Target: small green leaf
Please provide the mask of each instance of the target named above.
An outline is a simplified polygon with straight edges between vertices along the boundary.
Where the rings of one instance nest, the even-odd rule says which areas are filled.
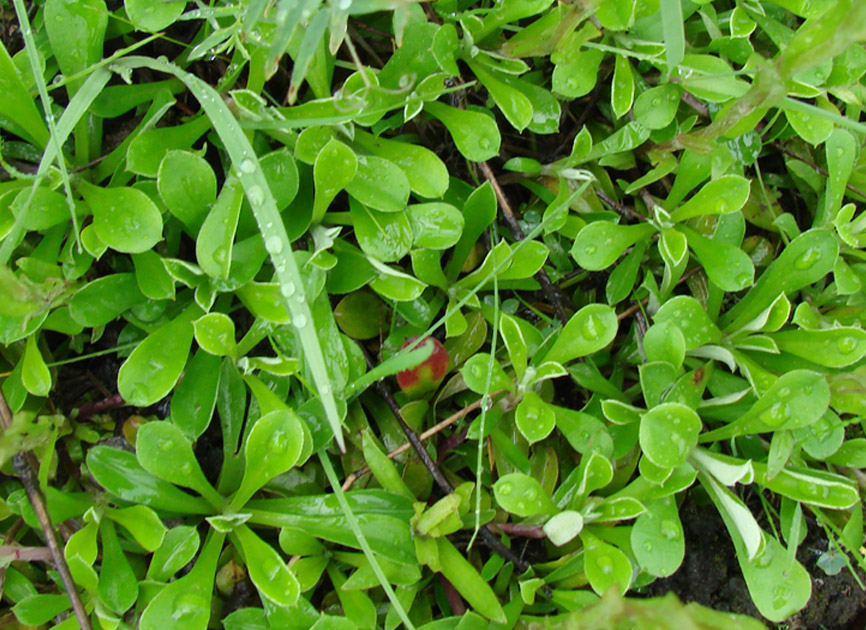
[[[324,216],[330,204],[339,192],[352,182],[358,170],[358,159],[353,151],[347,145],[332,137],[316,156],[314,166],[315,197],[312,222],[320,222]]]
[[[206,630],[211,612],[211,602],[217,565],[224,540],[225,534],[211,531],[203,549],[191,571],[184,576],[170,583],[157,593],[144,610],[139,623],[140,630]]]
[[[611,87],[611,106],[614,114],[617,119],[622,117],[631,109],[634,98],[635,87],[631,65],[627,57],[623,55],[616,55],[613,79]]]
[[[190,440],[174,425],[165,421],[153,421],[145,424],[139,428],[136,441],[136,454],[139,462],[144,469],[159,478],[197,491],[216,508],[221,508],[224,502],[222,498],[206,479],[194,454]]]
[[[555,414],[552,408],[534,392],[526,392],[522,400],[518,405],[515,411],[515,419],[518,429],[531,445],[547,437],[555,427]]]
[[[211,354],[219,356],[233,356],[236,350],[235,331],[234,323],[229,316],[223,313],[213,312],[202,316],[193,322],[195,340],[202,349]]]
[[[516,317],[506,314],[502,314],[500,321],[500,333],[508,351],[512,366],[516,374],[519,382],[522,379],[527,367],[528,357],[527,345],[521,328]]]
[[[685,339],[687,351],[708,344],[718,343],[723,335],[716,325],[712,322],[704,309],[697,300],[689,296],[676,296],[665,302],[656,314],[654,318],[657,323],[669,322],[679,328]]]
[[[118,390],[128,404],[143,407],[153,404],[168,394],[174,387],[186,363],[193,337],[193,327],[185,316],[181,315],[152,333],[136,347],[121,367],[118,376]]]
[[[409,213],[405,212],[383,212],[359,203],[353,199],[350,203],[350,213],[359,245],[365,253],[381,262],[397,262],[407,254],[412,246],[414,235]]]
[[[701,435],[700,441],[705,442],[745,435],[795,429],[813,424],[819,420],[827,410],[830,399],[830,389],[823,375],[806,370],[793,370],[782,375],[748,411],[727,425]]]
[[[585,529],[580,535],[585,547],[585,572],[591,587],[597,594],[601,595],[614,585],[621,594],[625,594],[631,585],[632,575],[632,566],[624,552],[598,538]]]
[[[279,606],[289,607],[294,605],[298,600],[300,592],[298,581],[274,548],[263,541],[246,526],[237,527],[235,534],[240,542],[250,577],[261,595]]]
[[[468,160],[477,162],[490,159],[498,155],[501,141],[499,130],[494,119],[477,111],[461,110],[436,101],[426,102],[424,107],[426,111],[443,123],[450,133],[460,153]]]
[[[640,443],[644,453],[656,466],[671,468],[684,463],[690,452],[697,444],[699,434],[702,428],[702,423],[695,411],[688,407],[679,403],[664,403],[654,407],[642,417],[640,427]]]
[[[23,384],[27,391],[36,396],[47,396],[51,390],[52,382],[51,374],[45,362],[37,345],[39,336],[34,334],[27,337],[24,354],[22,359],[21,378]]]
[[[140,292],[134,275],[129,273],[107,275],[96,279],[80,288],[70,301],[70,315],[72,319],[83,326],[95,327],[107,324],[134,305],[144,301],[144,297]]]
[[[679,327],[668,321],[664,321],[651,325],[644,334],[643,343],[644,351],[648,362],[665,361],[677,368],[681,367],[685,358],[686,346],[685,338]]]
[[[71,602],[65,594],[35,594],[24,597],[11,608],[16,620],[27,626],[40,626],[47,623],[71,607]]]
[[[176,573],[192,560],[200,546],[200,536],[194,527],[186,525],[179,525],[167,531],[160,546],[155,551],[151,558],[147,573],[147,579],[162,582],[166,582]]]
[[[157,176],[157,188],[162,199],[169,211],[185,225],[193,235],[197,234],[211,206],[216,199],[217,183],[214,171],[204,158],[190,151],[174,150],[166,153],[160,164]]]
[[[695,254],[711,281],[724,291],[739,291],[748,287],[754,283],[754,266],[750,258],[744,251],[737,247],[701,236],[700,234],[684,226],[678,227],[687,237],[689,246]]]
[[[476,353],[466,361],[460,371],[465,383],[470,390],[481,394],[494,392],[503,389],[512,390],[514,385],[497,360],[491,358],[489,353]]]
[[[665,128],[673,121],[676,115],[681,97],[680,90],[675,84],[667,83],[651,88],[643,92],[635,99],[634,106],[635,119],[648,129],[656,130]]]
[[[394,463],[382,450],[370,431],[366,429],[362,436],[362,447],[365,460],[372,474],[383,488],[396,494],[401,494],[414,501],[415,497],[402,478]]]
[[[100,240],[117,251],[127,253],[138,253],[151,249],[162,237],[162,217],[158,208],[146,193],[136,188],[103,188],[81,181],[79,185],[84,196],[93,213],[93,227]]]
[[[446,537],[436,539],[441,572],[461,595],[474,609],[478,613],[497,623],[508,623],[504,610],[490,586],[481,577],[478,572],[454,546]]]
[[[184,375],[172,396],[170,405],[171,415],[169,420],[184,432],[189,439],[196,440],[206,431],[211,422],[219,393],[220,375],[220,358],[200,349],[190,359],[185,369]]]
[[[109,518],[123,526],[145,550],[152,552],[159,548],[162,543],[167,532],[167,529],[155,512],[149,507],[142,505],[137,505],[126,508],[108,510],[107,514]]]
[[[447,203],[435,202],[420,204],[413,204],[408,206],[408,212],[414,231],[414,247],[440,250],[450,248],[460,240],[464,225],[464,218],[462,213],[455,207]]]
[[[581,267],[594,271],[602,270],[613,264],[626,249],[638,242],[656,233],[656,229],[651,225],[646,223],[633,225],[620,225],[605,221],[596,221],[585,226],[578,234],[571,249],[571,254]]]
[[[184,11],[186,3],[175,0],[170,0],[154,4],[149,0],[125,0],[124,4],[127,14],[137,29],[153,33],[164,30],[176,21]]]
[[[138,583],[130,565],[120,546],[113,523],[108,519],[102,519],[100,526],[100,531],[102,542],[102,561],[99,576],[99,584],[98,589],[100,598],[105,605],[116,614],[121,615],[131,608],[138,597]]]
[[[387,159],[401,168],[408,179],[412,192],[424,198],[440,198],[448,191],[449,182],[448,171],[444,163],[436,154],[426,147],[416,144],[388,139],[370,134],[359,128],[355,128],[353,143],[374,155]],[[440,31],[449,26],[453,29],[453,25],[444,25]]]
[[[607,346],[614,338],[618,328],[618,324],[615,312],[610,306],[599,304],[590,304],[580,309],[565,325],[548,353],[544,357],[545,361],[552,361],[564,364],[577,358],[591,354]]]
[[[681,566],[685,552],[685,540],[676,502],[671,496],[646,503],[647,511],[637,518],[631,532],[631,543],[636,559],[642,570],[655,577],[666,577],[671,575]]]
[[[866,353],[866,332],[860,328],[847,327],[829,329],[811,330],[803,329],[782,331],[768,335],[778,346],[780,350],[808,360],[823,366],[833,368],[841,368],[849,366],[859,361]]]
[[[213,278],[225,279],[229,277],[234,241],[244,197],[243,189],[238,179],[230,176],[225,182],[219,195],[203,222],[196,241],[196,258],[203,271]]]
[[[366,206],[385,213],[401,213],[405,210],[410,192],[409,182],[403,171],[395,164],[387,159],[374,156],[357,156],[357,170],[351,182],[346,185],[347,192],[358,201]]]
[[[521,473],[510,473],[499,478],[494,485],[494,492],[497,502],[507,511],[518,516],[525,517],[541,514],[548,514],[556,512],[557,508],[539,482],[534,478]]]
[[[242,507],[256,491],[273,478],[289,470],[298,461],[304,442],[304,434],[300,418],[288,408],[274,410],[261,417],[253,426],[245,445],[245,459],[246,465],[242,482],[231,504],[230,511],[236,511]]]
[[[580,534],[583,528],[584,521],[582,516],[579,512],[573,511],[564,511],[549,519],[545,524],[543,529],[549,540],[556,546],[561,546],[569,542]]]
[[[692,198],[670,213],[670,221],[680,222],[693,217],[709,214],[723,214],[740,210],[749,198],[750,190],[749,180],[739,175],[725,175],[715,180],[711,181],[701,188]]]
[[[519,132],[523,131],[532,120],[533,110],[531,101],[521,92],[511,86],[502,79],[496,71],[489,69],[482,64],[466,58],[466,63],[481,83],[488,91],[491,97],[510,124]]]

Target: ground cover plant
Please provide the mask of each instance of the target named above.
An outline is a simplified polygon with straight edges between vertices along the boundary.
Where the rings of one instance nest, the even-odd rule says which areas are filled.
[[[518,628],[756,628],[761,621],[651,594],[683,565],[695,505],[718,515],[748,596],[740,609],[771,623],[803,623],[815,585],[845,575],[855,586],[848,616],[822,617],[814,626],[842,627],[863,608],[864,531],[860,492],[866,480],[866,304],[864,106],[866,5],[858,0],[434,0],[239,0],[235,2],[0,1],[0,423],[3,621],[10,627],[352,630]]]

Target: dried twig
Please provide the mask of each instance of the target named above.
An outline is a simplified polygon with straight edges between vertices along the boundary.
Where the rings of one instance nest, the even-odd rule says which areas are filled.
[[[519,241],[524,240],[525,236],[512,209],[511,205],[501,188],[495,175],[487,163],[482,161],[479,166],[486,179],[490,182],[499,203],[504,218],[514,238]],[[562,294],[552,282],[543,267],[533,276],[539,283],[547,299],[554,308],[557,317],[563,324],[568,320],[566,309],[574,306],[568,304],[568,298]]]
[[[610,206],[618,213],[625,218],[630,218],[639,221],[646,222],[648,219],[630,207],[622,204],[618,202],[599,189],[594,189],[594,191],[599,198],[606,204]]]
[[[53,560],[51,550],[47,547],[28,547],[12,545],[2,545],[0,548],[0,556],[12,556],[14,561],[35,562],[49,562]]]
[[[56,532],[51,522],[44,497],[41,491],[35,472],[38,468],[38,463],[33,453],[28,451],[16,454],[12,459],[13,465],[21,480],[29,500],[43,531],[46,543],[72,606],[81,630],[91,630],[92,626],[66,562],[65,557]],[[4,395],[0,391],[0,423],[5,431],[12,425],[13,415]]]

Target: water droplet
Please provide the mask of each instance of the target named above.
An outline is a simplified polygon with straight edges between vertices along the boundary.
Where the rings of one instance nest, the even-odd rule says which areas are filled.
[[[606,555],[602,555],[596,559],[596,564],[603,574],[608,575],[612,574],[614,569],[613,561],[610,557]]]
[[[778,393],[779,397],[783,398],[787,398],[791,393],[790,389],[786,387],[783,387],[779,389]]]
[[[857,348],[858,344],[857,340],[852,336],[841,337],[837,342],[837,348],[840,353],[845,354],[851,354]]]
[[[265,196],[263,191],[261,187],[255,185],[248,188],[247,195],[251,204],[255,206],[260,206],[263,204]]]
[[[679,529],[674,521],[666,519],[661,522],[660,527],[660,532],[665,539],[669,541],[673,541],[679,537]]]
[[[299,329],[304,328],[307,324],[307,317],[303,314],[298,314],[292,319],[292,323],[295,327]]]
[[[326,383],[324,383],[319,387],[319,391],[320,395],[327,395],[331,393],[331,388],[330,384]]]
[[[773,592],[773,606],[780,609],[786,607],[788,604],[788,600],[790,591],[787,586],[777,585]]]
[[[812,267],[820,258],[820,251],[816,248],[809,248],[794,261],[794,267],[798,270],[806,270]]]
[[[499,494],[503,496],[508,496],[513,490],[513,485],[509,482],[504,482],[506,483],[499,484],[497,489]]]
[[[246,158],[241,161],[240,166],[240,171],[245,174],[250,174],[254,173],[256,169],[254,161],[250,158]]]
[[[282,240],[277,236],[269,236],[265,241],[265,247],[269,254],[275,255],[279,254],[282,250],[283,245]]]
[[[585,254],[589,255],[593,255],[597,250],[597,247],[594,245],[587,245],[584,250]]]
[[[270,445],[272,453],[280,454],[285,452],[288,446],[288,438],[284,431],[276,431],[272,437]]]
[[[281,294],[285,297],[291,297],[295,293],[296,289],[294,283],[288,283],[281,285],[280,290]]]
[[[652,99],[651,103],[653,107],[658,107],[660,106],[662,102],[661,98],[657,97],[653,99]]]
[[[645,541],[643,545],[643,547],[647,552],[651,552],[653,548],[653,544],[649,541]]]
[[[197,593],[193,592],[181,592],[174,600],[172,608],[173,608],[171,615],[175,621],[180,621],[183,619],[189,620],[202,614],[202,611],[207,610],[208,606],[207,602]]]
[[[717,210],[719,214],[721,214],[726,213],[728,209],[728,205],[726,201],[724,200],[719,200],[717,203]]]
[[[601,335],[603,325],[599,317],[591,313],[586,319],[582,326],[582,333],[585,338],[591,340],[598,339]]]
[[[171,440],[168,439],[158,440],[158,445],[160,450],[167,451],[171,450],[173,443]]]
[[[537,498],[537,492],[534,488],[530,488],[525,491],[524,495],[527,500],[531,501],[535,501]]]
[[[192,473],[192,465],[188,462],[184,462],[178,467],[179,471],[182,475],[188,475]]]
[[[781,425],[787,420],[790,415],[787,403],[782,401],[778,401],[769,408],[760,414],[760,420],[769,426],[774,427]]]
[[[226,262],[227,256],[227,251],[225,247],[220,246],[220,247],[215,248],[212,254],[213,260],[217,263],[221,265]]]

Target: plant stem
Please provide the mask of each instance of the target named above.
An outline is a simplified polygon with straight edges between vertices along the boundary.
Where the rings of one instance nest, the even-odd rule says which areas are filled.
[[[12,459],[12,463],[22,482],[29,500],[38,520],[52,557],[72,606],[81,630],[92,630],[90,620],[72,577],[56,532],[51,522],[45,499],[38,484],[37,478],[34,472],[38,466],[32,451],[17,453]],[[12,423],[13,415],[4,395],[0,391],[0,423],[4,430],[8,430]]]

